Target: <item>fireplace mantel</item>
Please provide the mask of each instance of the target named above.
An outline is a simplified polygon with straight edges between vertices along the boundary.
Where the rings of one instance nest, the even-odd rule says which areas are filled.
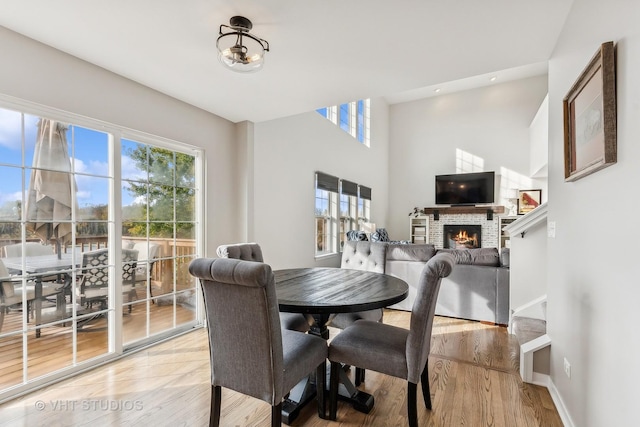
[[[442,214],[481,214],[485,213],[491,209],[492,213],[499,214],[504,213],[505,209],[504,206],[496,205],[489,206],[454,206],[432,207],[427,207],[423,208],[424,215],[435,214],[433,213]]]
[[[504,206],[496,205],[484,205],[482,206],[434,206],[417,209],[419,215],[424,215],[424,220],[429,226],[425,227],[428,235],[425,243],[429,243],[434,244],[436,248],[443,248],[445,235],[443,230],[445,225],[481,225],[481,236],[482,242],[480,247],[499,247],[500,241],[500,218],[506,211]],[[412,212],[412,218],[410,218],[410,223],[415,219]]]

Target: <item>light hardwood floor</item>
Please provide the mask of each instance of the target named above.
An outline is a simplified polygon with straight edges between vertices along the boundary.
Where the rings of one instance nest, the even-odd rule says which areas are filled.
[[[210,397],[210,374],[207,335],[203,328],[143,350],[117,361],[0,405],[0,425],[14,426],[204,426],[208,424]],[[509,336],[505,328],[451,318],[436,317],[429,363],[433,411],[425,410],[419,390],[418,418],[421,426],[539,426],[550,427],[563,425],[546,388],[523,383],[518,373],[518,350],[515,338]],[[406,382],[367,370],[366,381],[360,387],[375,396],[375,406],[369,414],[358,413],[345,403],[339,402],[337,422],[318,419],[315,405],[308,405],[294,422],[292,426],[406,426]],[[268,426],[270,421],[270,406],[264,402],[223,389],[221,426]],[[386,310],[385,323],[408,327],[409,312]],[[339,331],[331,330],[332,336]]]

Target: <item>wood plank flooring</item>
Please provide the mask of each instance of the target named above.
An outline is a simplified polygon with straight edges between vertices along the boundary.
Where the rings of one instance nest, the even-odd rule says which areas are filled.
[[[0,405],[0,425],[96,426],[204,426],[208,424],[210,397],[210,374],[207,335],[203,328],[143,350],[117,361]],[[429,367],[433,411],[427,411],[422,404],[422,395],[419,387],[418,417],[421,426],[539,426],[550,427],[563,425],[546,388],[523,383],[518,373],[518,349],[516,340],[507,333],[506,328],[436,316]],[[401,380],[368,371],[362,389],[375,395],[375,406],[369,414],[358,413],[346,403],[339,402],[337,422],[317,418],[315,405],[308,405],[291,425],[296,426],[406,426],[406,383]],[[221,426],[268,426],[270,422],[270,406],[264,402],[223,389]],[[384,322],[408,328],[409,312],[386,310]],[[331,329],[331,337],[339,332]]]

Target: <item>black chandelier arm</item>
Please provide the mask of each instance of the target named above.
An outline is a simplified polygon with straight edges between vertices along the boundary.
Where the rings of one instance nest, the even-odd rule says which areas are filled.
[[[243,37],[247,37],[259,43],[265,51],[269,51],[269,43],[265,40],[255,36],[247,32],[237,31],[223,32],[222,28],[225,27],[233,30],[232,27],[222,24],[220,26],[218,40],[228,35],[238,35],[240,39]]]

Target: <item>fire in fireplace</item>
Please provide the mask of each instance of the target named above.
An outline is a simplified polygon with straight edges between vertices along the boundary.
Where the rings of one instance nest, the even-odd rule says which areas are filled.
[[[443,248],[460,249],[464,249],[481,248],[481,225],[443,225]]]

